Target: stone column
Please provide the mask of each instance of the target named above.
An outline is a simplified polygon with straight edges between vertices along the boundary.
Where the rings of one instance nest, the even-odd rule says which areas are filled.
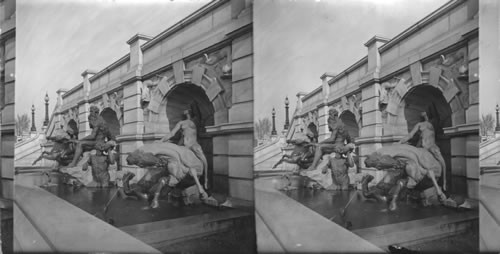
[[[122,78],[125,82],[123,84],[123,119],[124,123],[121,129],[121,135],[117,137],[120,148],[122,168],[128,171],[132,171],[137,175],[135,180],[140,179],[144,172],[138,172],[135,167],[129,167],[125,160],[128,153],[143,145],[144,123],[144,113],[141,104],[141,89],[143,86],[142,81],[135,78],[142,76],[143,56],[141,46],[152,38],[141,34],[137,34],[127,41],[130,48],[130,67],[128,73],[124,74]]]
[[[230,196],[233,200],[233,205],[243,200],[246,205],[253,206],[253,153],[253,127],[254,123],[253,114],[253,106],[254,102],[253,93],[253,49],[252,45],[253,37],[250,29],[244,34],[235,35],[231,43],[232,65],[232,74],[231,78],[232,86],[232,93],[230,106],[228,110],[228,121],[225,123],[216,123],[211,127],[207,127],[207,133],[214,135],[213,140],[213,163],[214,175],[213,179],[215,187],[222,191],[227,190]],[[237,17],[241,18],[252,13],[245,14],[244,9]]]
[[[88,119],[90,104],[88,101],[90,92],[92,88],[91,85],[90,78],[98,72],[87,68],[81,75],[83,79],[83,92],[84,96],[83,101],[80,102],[78,106],[79,108],[79,130],[78,139],[83,138],[91,133],[90,127],[88,123]]]
[[[58,127],[63,126],[64,129],[67,126],[64,126],[65,124],[63,121],[62,114],[60,111],[64,101],[63,99],[63,95],[68,91],[65,89],[60,89],[56,91],[57,95],[56,107],[55,108],[54,114],[57,122],[56,123],[56,127]]]
[[[322,93],[323,99],[322,103],[318,107],[318,125],[319,123],[318,130],[319,134],[318,141],[321,141],[328,138],[330,131],[328,125],[328,107],[329,109],[328,102],[329,104],[330,87],[329,80],[337,75],[329,72],[323,74],[320,78],[322,81]]]
[[[363,126],[361,126],[360,138],[364,141],[359,145],[360,161],[360,166],[364,166],[364,160],[367,155],[382,147],[382,144],[378,141],[376,141],[376,137],[384,136],[382,118],[382,114],[379,108],[379,98],[380,84],[378,83],[379,73],[381,66],[381,60],[379,48],[389,40],[385,38],[377,36],[374,36],[364,44],[367,48],[367,55],[368,61],[367,74],[362,78],[362,82],[366,84],[362,89],[362,102],[363,114],[362,112]]]

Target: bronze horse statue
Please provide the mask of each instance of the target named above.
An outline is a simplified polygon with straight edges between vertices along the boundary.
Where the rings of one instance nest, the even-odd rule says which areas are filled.
[[[441,177],[443,169],[440,163],[430,152],[423,148],[420,148],[405,144],[398,144],[379,149],[375,152],[367,156],[364,164],[368,167],[372,167],[381,170],[387,171],[387,173],[379,183],[370,189],[367,184],[375,177],[369,175],[365,176],[362,181],[362,185],[363,195],[367,198],[374,198],[377,200],[386,202],[390,200],[389,210],[396,210],[400,192],[405,188],[418,191],[428,189],[434,187],[439,199],[443,200],[447,198],[441,194],[441,187],[437,185],[437,180]]]
[[[301,139],[287,140],[287,144],[294,145],[294,149],[290,155],[283,155],[281,159],[273,166],[273,169],[279,165],[284,162],[297,165],[303,169],[307,169],[312,163],[314,158],[315,148],[314,144],[318,142],[318,138],[319,134],[315,125],[311,123],[307,127],[305,135],[308,139]]]
[[[48,137],[47,140],[52,141],[54,145],[50,151],[43,151],[41,155],[31,164],[34,165],[42,159],[53,160],[57,162],[59,166],[65,166],[69,164],[72,160],[75,152],[75,147],[74,143],[76,139],[71,130],[68,130],[65,134],[61,135],[57,135],[52,137]]]
[[[281,159],[273,166],[273,169],[279,165],[284,162],[292,164],[297,164],[300,168],[305,169],[309,167],[312,163],[314,157],[315,147],[312,143],[302,140],[288,140],[287,143],[294,145],[294,149],[290,155],[283,155]]]

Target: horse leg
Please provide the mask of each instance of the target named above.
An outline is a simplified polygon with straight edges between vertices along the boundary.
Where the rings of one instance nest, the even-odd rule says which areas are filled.
[[[59,154],[54,154],[46,152],[43,153],[34,161],[32,165],[36,165],[35,164],[42,159],[53,160],[57,160]]]
[[[392,193],[392,199],[389,206],[389,210],[391,211],[395,211],[397,208],[397,201],[399,197],[399,194],[403,187],[406,186],[406,181],[402,179],[401,179],[397,181],[396,186],[393,187],[390,192]]]
[[[368,183],[370,183],[374,178],[374,176],[367,174],[369,175],[364,176],[361,183],[362,185],[362,193],[364,197],[369,199],[373,198],[377,200],[382,202],[386,202],[387,201],[386,197],[381,195],[375,191],[368,188]]]
[[[43,152],[35,161],[33,161],[32,165],[35,165],[37,162],[41,160],[44,154]]]
[[[282,163],[286,155],[284,155],[272,168],[274,169],[275,168]]]
[[[150,206],[152,207],[150,208],[155,208],[159,207],[159,198],[162,190],[166,185],[169,189],[170,188],[167,184],[168,182],[168,178],[166,177],[161,177],[157,185],[154,187],[156,187],[154,190],[154,196]]]
[[[200,183],[198,178],[196,169],[192,168],[190,168],[189,171],[189,173],[193,178],[194,179],[197,186],[199,190],[200,196],[201,194],[202,199],[204,199],[208,198],[208,194],[205,191]]]

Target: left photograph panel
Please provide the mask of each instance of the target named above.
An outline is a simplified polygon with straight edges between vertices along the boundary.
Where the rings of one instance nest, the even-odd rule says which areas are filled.
[[[14,200],[10,218],[14,217],[13,250],[19,252],[122,252],[133,253],[198,252],[202,251],[248,253],[256,252],[253,183],[253,41],[252,0],[181,1],[145,1],[107,0],[103,1],[17,0],[17,56],[14,57],[13,40],[2,25],[2,85],[0,92],[4,93],[2,120],[2,149],[15,146],[15,152],[2,152],[2,169],[9,163],[14,163],[16,173],[2,174],[2,195]],[[10,224],[2,208],[2,242],[4,226]],[[17,68],[14,77],[14,58]],[[14,97],[15,77],[17,93]]]
[[[1,225],[0,229],[1,241],[1,253],[13,253],[13,209],[14,169],[14,145],[16,141],[15,126],[15,108],[14,104],[16,76],[15,77],[16,55],[16,2],[13,0],[4,0],[0,2],[0,111],[1,131],[0,140],[1,144],[0,149],[0,175],[1,179],[0,184],[0,207]]]

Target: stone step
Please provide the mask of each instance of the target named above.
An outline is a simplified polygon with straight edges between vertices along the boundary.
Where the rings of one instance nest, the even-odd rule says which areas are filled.
[[[14,219],[16,220],[14,229],[16,252],[37,252],[90,253],[96,252],[103,253],[159,253],[161,252],[90,214],[62,199],[40,188],[21,186],[16,183],[15,190]]]
[[[464,211],[466,212],[452,214],[405,222],[391,224],[369,228],[354,230],[353,233],[386,250],[389,245],[395,244],[401,246],[406,246],[418,244],[459,234],[478,227],[479,219],[479,215],[477,210]]]
[[[228,209],[211,213],[174,219],[167,220],[121,227],[120,230],[125,232],[157,249],[161,249],[167,247],[172,244],[199,238],[223,232],[233,231],[237,231],[247,227],[254,227],[254,218],[253,214],[233,209]]]
[[[47,170],[39,169],[33,169],[29,170],[25,170],[15,175],[15,180],[16,184],[24,186],[43,186],[49,184],[55,184],[59,183],[61,178],[61,174],[56,172],[51,172]]]

